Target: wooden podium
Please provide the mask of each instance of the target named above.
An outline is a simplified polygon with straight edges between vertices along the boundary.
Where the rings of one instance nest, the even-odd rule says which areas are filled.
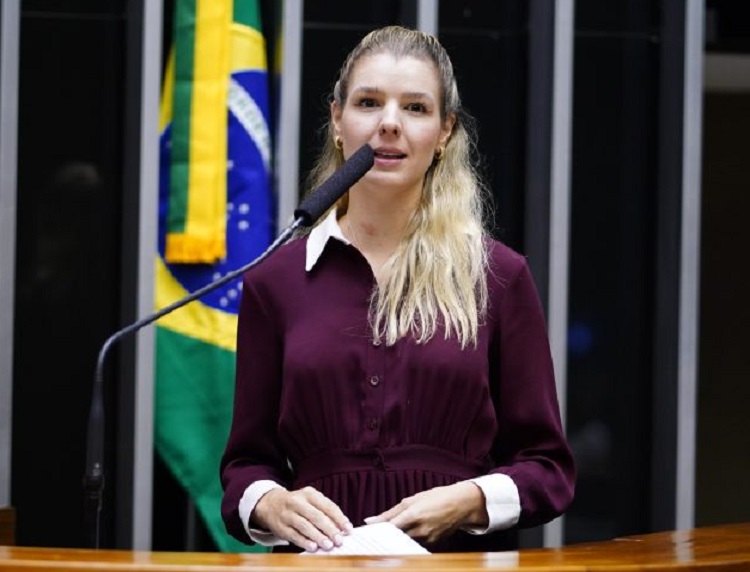
[[[484,570],[551,572],[555,571],[572,572],[685,571],[750,571],[750,523],[618,538],[612,541],[573,545],[558,549],[541,549],[494,553],[472,553],[405,557],[346,557],[275,554],[180,553],[11,547],[0,547],[0,571],[28,572],[33,571],[58,572],[73,570],[111,572],[240,572],[281,571],[288,572],[317,569],[341,572],[365,569],[394,572],[418,571],[443,572],[462,572]]]

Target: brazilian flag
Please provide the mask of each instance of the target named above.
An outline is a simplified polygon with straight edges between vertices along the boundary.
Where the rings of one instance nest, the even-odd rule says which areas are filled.
[[[159,255],[156,261],[156,307],[161,308],[260,255],[270,243],[274,233],[274,209],[270,181],[271,141],[269,125],[269,96],[265,44],[256,0],[176,0],[174,46],[167,67],[162,95],[160,151]],[[239,279],[157,322],[155,442],[158,452],[193,500],[217,546],[225,552],[249,549],[226,534],[220,514],[221,488],[217,471],[231,422],[234,380],[237,314],[242,285]]]

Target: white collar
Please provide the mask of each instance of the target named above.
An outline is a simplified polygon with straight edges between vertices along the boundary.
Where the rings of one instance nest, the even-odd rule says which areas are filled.
[[[333,208],[324,220],[320,224],[313,228],[308,237],[306,248],[306,262],[305,267],[306,271],[310,271],[315,265],[322,254],[329,239],[332,238],[336,239],[347,245],[351,244],[343,234],[337,219],[336,208]]]

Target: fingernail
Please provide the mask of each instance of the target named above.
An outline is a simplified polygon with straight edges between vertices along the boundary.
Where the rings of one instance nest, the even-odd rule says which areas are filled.
[[[376,517],[366,517],[368,518],[364,518],[364,522],[367,524],[369,524],[374,521]]]
[[[308,551],[311,552],[316,552],[318,548],[318,545],[314,543],[310,543],[308,547]]]
[[[334,537],[334,542],[336,546],[341,546],[343,542],[341,535],[337,534]]]
[[[328,551],[329,549],[330,551],[333,547],[333,543],[329,540],[327,539],[323,541],[323,548]]]
[[[347,521],[345,524],[345,532],[348,533],[352,531],[354,527],[350,521]]]

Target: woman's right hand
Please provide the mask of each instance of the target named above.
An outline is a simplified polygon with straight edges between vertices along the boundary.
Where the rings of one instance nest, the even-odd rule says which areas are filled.
[[[274,489],[263,495],[257,503],[251,515],[251,521],[261,528],[270,531],[277,537],[288,541],[307,551],[313,552],[320,548],[327,550],[342,544],[342,535],[347,534],[352,530],[352,524],[336,504],[314,488],[309,486],[292,492],[282,488]]]

